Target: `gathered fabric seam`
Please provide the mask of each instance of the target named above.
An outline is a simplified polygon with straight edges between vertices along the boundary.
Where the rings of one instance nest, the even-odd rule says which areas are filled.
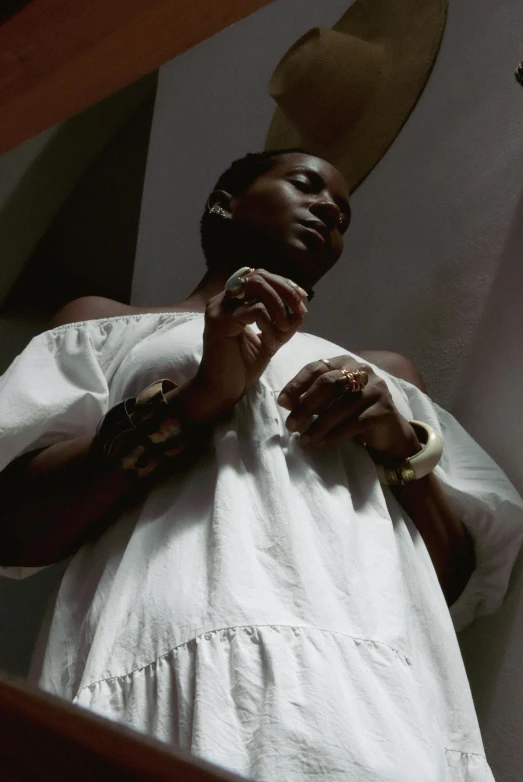
[[[165,315],[169,316],[198,315],[204,316],[204,312],[190,311],[161,311],[163,312],[143,313],[138,313],[116,316],[108,316],[100,318],[96,318],[63,324],[52,329],[49,329],[48,332],[59,332],[73,327],[82,326],[89,323],[101,323],[107,321],[113,321],[137,319],[146,316],[151,316],[153,315],[157,317]]]
[[[487,760],[486,756],[480,753],[470,752],[465,752],[458,750],[445,747],[445,751],[452,752],[459,754],[463,756],[470,756],[479,757],[486,762],[487,762]]]
[[[282,628],[306,630],[333,635],[338,635],[356,641],[360,641],[365,643],[376,644],[388,648],[411,666],[412,660],[404,654],[393,647],[379,640],[362,638],[333,630],[329,630],[309,626],[277,624],[257,624],[255,625],[241,625],[227,626],[204,631],[197,635],[175,646],[144,665],[122,674],[103,678],[82,687],[78,691],[73,700],[75,700],[84,690],[89,689],[99,684],[125,678],[152,666],[169,655],[190,643],[212,633],[218,633],[230,630],[238,630],[250,628]]]

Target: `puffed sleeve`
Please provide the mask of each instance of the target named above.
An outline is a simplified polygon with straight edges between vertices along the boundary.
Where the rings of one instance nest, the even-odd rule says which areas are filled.
[[[16,458],[27,452],[95,432],[98,422],[108,409],[109,389],[99,361],[99,346],[95,329],[88,323],[63,326],[40,334],[33,338],[21,354],[17,356],[0,379],[0,471]],[[43,569],[43,567],[0,567],[0,576],[21,579]]]
[[[501,606],[507,590],[512,569],[523,541],[523,500],[500,467],[467,432],[454,416],[435,403],[423,392],[408,382],[394,379],[406,398],[411,418],[430,424],[443,438],[443,455],[434,472],[473,540],[476,559],[476,567],[460,597],[449,609],[457,632],[462,630],[476,618],[493,613]]]

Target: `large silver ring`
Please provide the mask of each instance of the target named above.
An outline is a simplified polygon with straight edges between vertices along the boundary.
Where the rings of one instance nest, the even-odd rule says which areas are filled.
[[[225,293],[228,298],[238,299],[242,300],[245,296],[245,290],[247,279],[247,275],[255,271],[252,267],[242,267],[233,274],[229,278],[225,284]]]
[[[329,359],[320,358],[322,359],[318,359],[322,362],[328,367],[328,369],[332,371],[334,369]]]
[[[368,382],[368,375],[366,371],[358,369],[357,370],[349,371],[345,369],[341,369],[342,376],[336,381],[344,384],[342,394],[351,393],[362,391]]]

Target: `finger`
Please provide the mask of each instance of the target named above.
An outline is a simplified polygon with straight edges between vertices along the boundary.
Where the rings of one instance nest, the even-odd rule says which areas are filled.
[[[255,303],[240,306],[234,311],[233,316],[239,323],[245,326],[256,323],[261,333],[271,331],[274,325],[272,321],[271,315],[264,303],[260,301],[253,302]]]
[[[330,443],[330,439],[339,429],[344,431],[353,426],[359,426],[362,419],[369,409],[375,405],[374,395],[366,395],[362,392],[349,392],[339,398],[325,411],[319,414],[315,421],[306,430],[300,440],[302,445],[315,446],[325,441]]]
[[[288,330],[293,315],[300,314],[306,314],[307,308],[302,302],[303,296],[299,293],[301,289],[282,277],[277,276],[263,270],[257,270],[246,277],[245,294],[246,299],[257,299],[263,302],[270,313],[273,320],[280,330],[284,331]]]
[[[237,310],[236,316],[238,320],[244,327],[255,322],[261,333],[260,340],[262,345],[269,355],[274,355],[281,346],[292,337],[299,324],[292,324],[287,331],[281,331],[278,327],[272,320],[270,314],[265,306],[262,302],[256,302],[250,305],[245,305]]]
[[[323,365],[326,371],[322,371],[312,382],[308,389],[302,394],[287,419],[286,424],[287,429],[292,432],[302,432],[308,425],[312,416],[322,414],[335,402],[342,392],[342,388],[338,381],[340,377],[344,377],[337,371],[330,371]]]
[[[261,338],[253,332],[250,338],[261,344],[270,356],[274,355],[279,348],[292,337],[303,322],[303,314],[294,315],[290,322],[287,331],[282,331],[274,324],[268,311],[264,304],[258,301],[248,304],[244,304],[239,300],[227,297],[222,293],[212,299],[206,310],[206,319],[214,323],[209,332],[215,338],[219,334],[225,337],[236,337],[243,332],[248,325],[256,323],[261,333]]]
[[[308,364],[290,381],[283,388],[278,398],[278,404],[294,412],[294,409],[299,402],[301,397],[318,377],[334,369],[345,369],[349,371],[360,369],[367,371],[369,382],[374,373],[371,367],[360,362],[348,355],[341,355],[327,359],[329,366],[321,359]],[[338,372],[338,377],[341,377]]]
[[[284,299],[290,295],[289,304],[296,300],[296,296],[301,301],[308,298],[308,293],[292,279],[276,274],[271,273],[262,268],[254,270],[258,273],[265,277],[270,283],[280,294]]]
[[[219,330],[225,337],[236,337],[243,332],[246,326],[255,323],[262,332],[267,330],[270,326],[274,326],[269,312],[262,302],[256,301],[246,304],[240,300],[227,297],[223,294],[219,294],[220,303],[212,310],[208,307],[206,313],[206,319],[215,321],[220,326]],[[218,329],[213,329],[214,333],[218,333]]]
[[[314,381],[330,370],[323,361],[318,360],[308,364],[290,381],[286,385],[279,394],[277,402],[283,407],[290,410],[294,410],[303,394],[306,393]],[[335,360],[330,360],[331,364]]]
[[[303,324],[305,315],[300,313],[293,315],[289,322],[289,327],[287,331],[283,332],[278,330],[278,340],[281,346],[282,345],[289,341]]]
[[[205,320],[204,341],[211,341],[228,337],[235,337],[242,333],[246,324],[237,318],[240,310],[244,313],[242,302],[226,295],[224,291],[209,300],[206,306],[205,313]]]
[[[290,316],[287,330],[282,331],[274,325],[276,338],[278,344],[278,348],[289,341],[295,335],[299,328],[303,325],[305,314],[300,312]]]
[[[269,313],[271,318],[278,327],[283,331],[287,330],[289,326],[287,315],[283,300],[261,273],[256,271],[246,276],[245,295],[245,300],[254,299],[262,303]]]
[[[261,339],[262,344],[266,348],[270,355],[274,355],[280,348],[292,338],[303,322],[304,316],[301,314],[295,314],[292,318],[286,331],[280,330],[273,321],[264,324]]]
[[[302,444],[307,447],[335,447],[341,445],[345,442],[359,438],[368,430],[368,422],[359,420],[359,416],[339,425],[331,430],[322,438],[318,440],[314,440],[306,441]]]
[[[228,337],[236,337],[242,332],[246,325],[238,316],[243,317],[246,311],[245,306],[250,308],[251,304],[244,305],[244,301],[228,296],[225,291],[210,299],[206,307],[205,318],[207,338]],[[282,299],[281,306],[285,314],[284,319],[285,330],[290,332],[289,339],[302,324],[307,307],[301,306],[301,295],[293,294],[287,294],[287,301],[290,295],[294,296],[294,303],[298,302],[296,312],[289,318]],[[247,300],[253,297],[255,304],[258,297],[247,294]],[[289,282],[287,286],[291,292],[293,288]],[[282,325],[282,316],[280,314],[279,325]],[[273,290],[273,302],[276,295]]]
[[[305,315],[308,311],[305,302],[308,297],[307,292],[291,279],[272,274],[268,272],[264,273],[283,301],[287,312],[287,317],[290,321],[293,315]]]
[[[273,331],[269,330],[261,334],[260,340],[263,348],[270,357],[274,356],[280,346],[276,337]]]

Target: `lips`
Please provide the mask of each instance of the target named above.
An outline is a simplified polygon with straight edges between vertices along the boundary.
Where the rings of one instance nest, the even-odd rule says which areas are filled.
[[[301,224],[306,228],[317,236],[321,240],[323,244],[327,244],[329,240],[330,236],[330,231],[324,223],[317,221],[303,221]]]

